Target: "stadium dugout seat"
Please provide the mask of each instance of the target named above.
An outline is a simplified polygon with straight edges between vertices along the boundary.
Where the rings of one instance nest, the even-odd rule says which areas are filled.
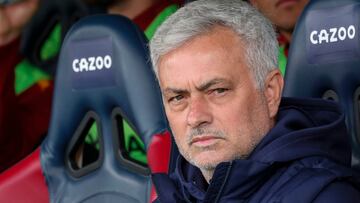
[[[283,96],[309,97],[316,98],[321,98],[333,100],[339,103],[345,112],[346,118],[346,122],[351,138],[343,138],[352,140],[352,164],[354,168],[360,169],[360,147],[359,143],[360,135],[360,39],[359,35],[360,17],[360,0],[311,0],[304,10],[298,21],[293,34],[291,46],[289,52],[288,61],[285,78],[285,86]]]
[[[170,154],[170,133],[163,109],[159,88],[152,70],[148,52],[147,42],[141,30],[125,17],[110,15],[99,15],[84,18],[74,25],[67,34],[61,49],[55,82],[55,94],[51,118],[49,133],[39,149],[17,164],[0,175],[0,202],[67,202],[119,202],[136,203],[149,202],[155,197],[150,195],[152,187],[149,166],[153,172],[167,172]],[[148,166],[130,158],[126,151],[124,141],[124,134],[125,128],[131,128],[141,139],[146,146],[148,157]],[[89,147],[85,140],[92,128],[97,133],[99,140],[99,145]]]

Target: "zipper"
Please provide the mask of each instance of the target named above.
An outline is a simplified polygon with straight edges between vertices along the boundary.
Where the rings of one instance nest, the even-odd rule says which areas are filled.
[[[224,189],[230,174],[230,172],[232,168],[233,161],[231,161],[227,169],[224,181],[223,182],[217,195],[215,199],[214,203],[218,203],[220,199],[220,197],[222,193],[223,189]]]

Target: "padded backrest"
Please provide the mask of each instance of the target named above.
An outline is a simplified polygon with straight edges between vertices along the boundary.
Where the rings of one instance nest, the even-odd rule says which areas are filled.
[[[359,118],[360,108],[360,39],[359,35],[360,15],[360,0],[314,0],[309,2],[298,21],[292,38],[285,78],[285,83],[284,96],[310,97],[330,99],[334,100],[340,103],[346,114],[346,121],[351,138],[353,151],[352,165],[359,168],[360,148],[359,142],[360,136],[360,122]]]
[[[41,156],[42,166],[49,190],[51,202],[149,202],[151,185],[150,172],[147,168],[130,160],[123,156],[122,140],[118,138],[122,119],[126,121],[140,137],[149,150],[153,137],[161,138],[170,135],[163,110],[160,92],[151,67],[146,39],[141,31],[131,21],[124,17],[112,15],[99,15],[84,18],[74,25],[68,33],[62,45],[55,83],[55,93],[49,132],[47,139],[42,143]],[[72,153],[72,147],[77,145],[76,138],[83,136],[80,129],[88,128],[87,121],[95,121],[100,139],[99,156],[97,161],[78,170],[73,167],[73,161],[69,157]]]

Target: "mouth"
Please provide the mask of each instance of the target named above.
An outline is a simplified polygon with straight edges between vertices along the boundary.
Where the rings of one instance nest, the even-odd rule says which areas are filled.
[[[205,147],[210,146],[214,144],[220,140],[224,138],[221,138],[213,136],[202,136],[200,137],[196,137],[191,140],[190,145],[193,145],[197,147]]]
[[[298,0],[279,0],[276,4],[275,6],[278,7],[282,6],[283,7],[291,6],[292,5],[298,2]]]

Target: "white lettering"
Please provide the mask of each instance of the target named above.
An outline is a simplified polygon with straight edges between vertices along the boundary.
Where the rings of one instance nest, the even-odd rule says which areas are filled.
[[[330,42],[335,42],[339,40],[336,38],[337,28],[330,28],[331,37],[330,38]]]
[[[344,27],[340,27],[340,29],[338,31],[338,38],[342,41],[346,39],[347,35],[346,29]]]
[[[96,64],[96,66],[100,71],[103,67],[103,63],[104,65],[103,58],[99,56],[100,57],[97,57],[95,62]]]
[[[325,31],[324,29],[320,31],[319,36],[319,44],[323,43],[321,42],[324,41],[325,41],[327,44],[329,40],[328,39],[329,35],[326,30]]]
[[[80,61],[80,72],[85,71],[83,70],[88,71],[88,63],[86,59],[85,58],[81,58]]]
[[[316,31],[312,31],[310,35],[310,40],[312,43],[313,44],[318,44],[318,40],[314,39],[314,36],[316,36],[318,32]]]
[[[355,29],[354,25],[351,25],[348,27],[347,34],[349,38],[350,39],[354,39],[355,35]]]
[[[325,43],[334,43],[340,41],[338,40],[343,41],[347,39],[354,39],[356,34],[356,30],[354,25],[350,25],[349,27],[343,27],[337,28],[335,27],[327,29],[329,30],[323,29],[319,31],[313,30],[310,34],[310,42],[315,45]]]
[[[74,59],[72,65],[74,72],[79,72],[80,71],[78,66],[77,66],[79,62],[79,59]]]
[[[110,69],[112,65],[112,59],[110,55],[105,55],[104,57],[100,56],[84,58],[75,58],[72,63],[72,67],[74,72],[83,72],[101,70],[105,67],[106,69]]]
[[[95,62],[95,57],[89,57],[88,60],[90,62],[89,65],[89,71],[95,71],[96,69],[94,62]]]
[[[109,69],[110,68],[112,64],[112,60],[110,56],[108,55],[107,54],[104,58],[104,64],[107,69]]]

